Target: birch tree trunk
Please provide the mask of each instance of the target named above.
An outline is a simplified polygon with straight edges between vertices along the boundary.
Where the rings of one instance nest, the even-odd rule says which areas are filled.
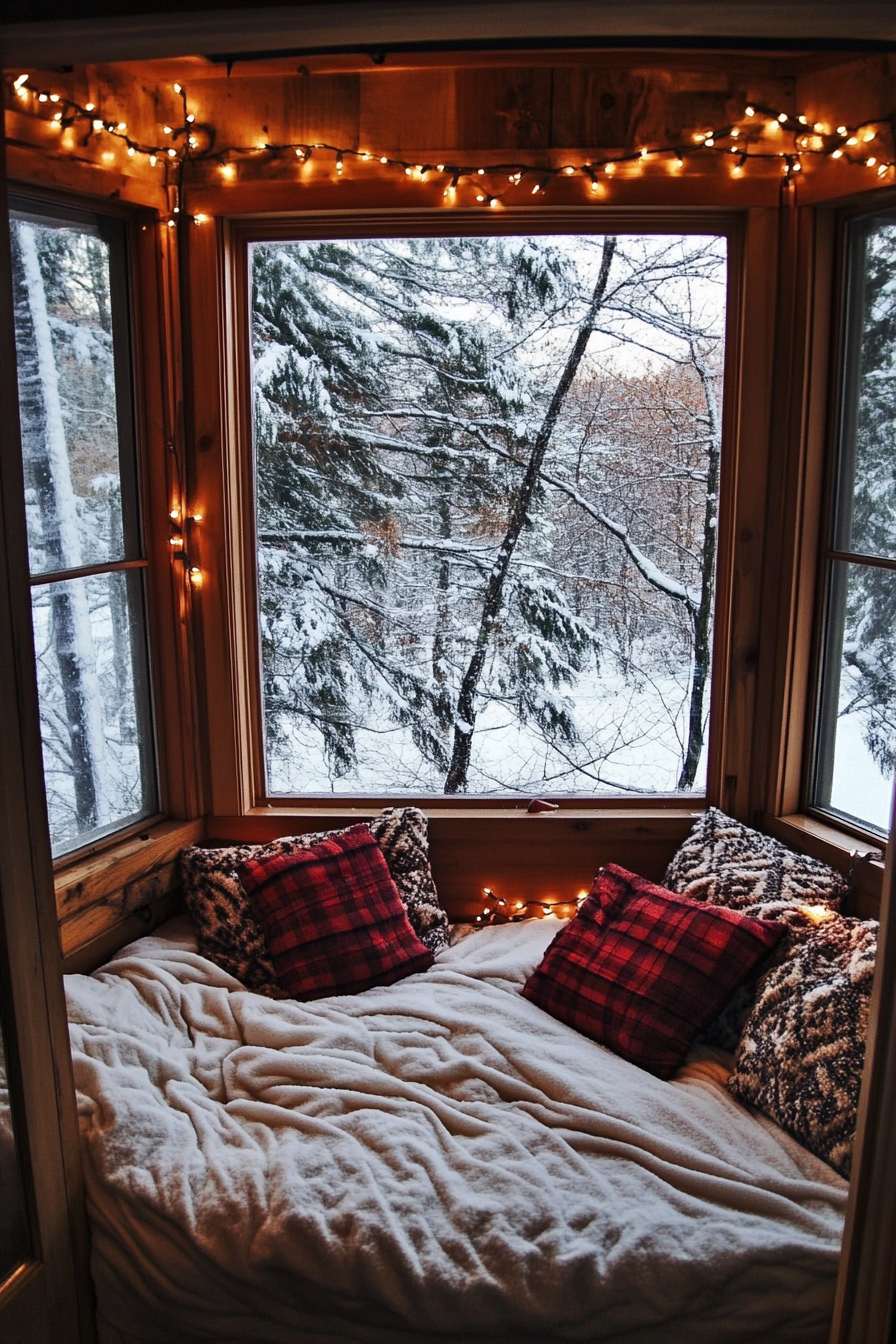
[[[45,286],[39,262],[34,226],[19,220],[13,228],[15,295],[21,423],[24,455],[38,501],[47,570],[64,571],[80,568],[82,559],[76,500],[72,483]],[[102,716],[102,702],[85,583],[78,581],[50,585],[50,599],[54,651],[57,659],[69,739],[76,819],[79,830],[90,829],[106,820],[107,807],[104,791],[105,737]]]
[[[605,238],[599,274],[590,303],[534,443],[523,482],[516,494],[503,540],[487,584],[473,653],[461,682],[456,709],[452,756],[443,791],[450,794],[464,791],[467,783],[477,711],[476,701],[485,660],[502,602],[504,585],[511,560],[524,526],[556,422],[585,352],[604,298],[617,239],[611,236]]]

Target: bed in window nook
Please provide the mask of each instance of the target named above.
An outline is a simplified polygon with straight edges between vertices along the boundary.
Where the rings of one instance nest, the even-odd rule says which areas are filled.
[[[189,919],[181,918],[125,949],[91,977],[69,976],[67,987],[93,1235],[93,1261],[103,1341],[390,1340],[825,1341],[828,1331],[855,1128],[877,925],[838,913],[846,887],[840,875],[711,809],[696,825],[658,885],[612,863],[599,870],[571,919],[492,913],[481,926],[448,925],[428,866],[425,815],[409,807],[339,831],[252,845],[186,850],[182,859]]]

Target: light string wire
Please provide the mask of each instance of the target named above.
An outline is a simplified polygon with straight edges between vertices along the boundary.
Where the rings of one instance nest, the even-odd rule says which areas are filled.
[[[477,927],[484,927],[494,923],[517,922],[530,918],[529,911],[533,907],[546,915],[561,911],[565,911],[569,917],[575,915],[587,898],[588,892],[580,891],[574,899],[542,899],[534,898],[526,900],[498,897],[490,887],[482,887],[483,906],[481,912],[476,916],[474,922]]]
[[[126,122],[105,117],[93,103],[81,104],[62,94],[32,86],[25,73],[9,81],[11,92],[24,111],[63,130],[84,126],[81,148],[87,148],[93,135],[103,135],[126,144],[128,157],[143,157],[151,167],[161,165],[170,208],[169,227],[183,211],[185,174],[190,165],[216,164],[226,182],[235,180],[240,162],[267,157],[270,162],[291,154],[306,166],[317,152],[332,155],[337,177],[341,177],[347,160],[373,164],[420,183],[443,182],[442,197],[453,204],[464,187],[469,189],[478,203],[488,208],[499,207],[521,190],[542,196],[558,178],[584,176],[594,196],[599,196],[620,167],[663,161],[675,173],[687,160],[715,155],[731,160],[731,177],[742,177],[749,163],[778,162],[782,176],[795,183],[805,160],[829,159],[872,170],[880,183],[896,174],[896,158],[885,147],[885,127],[893,145],[896,113],[831,130],[827,125],[757,103],[746,106],[741,121],[694,132],[690,139],[573,163],[505,162],[482,165],[443,162],[423,163],[322,141],[280,142],[261,140],[254,145],[217,146],[214,125],[197,121],[189,106],[186,89],[178,82],[172,86],[181,103],[182,121],[179,126],[163,125],[164,142],[146,145],[129,134]],[[791,137],[787,148],[775,148],[772,141],[781,134]],[[200,224],[206,217],[199,214],[187,217]]]

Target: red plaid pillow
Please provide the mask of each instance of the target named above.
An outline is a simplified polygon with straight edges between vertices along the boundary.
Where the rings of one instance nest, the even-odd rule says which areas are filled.
[[[365,824],[324,839],[308,849],[244,863],[237,869],[264,935],[279,982],[295,998],[309,1000],[332,994],[358,992],[375,985],[390,984],[405,976],[428,968],[435,958],[415,934],[378,844]]]
[[[749,917],[674,894],[613,864],[597,873],[591,892],[574,919],[555,937],[542,962],[525,983],[523,994],[555,1017],[659,1077],[668,1079],[678,1068],[695,1036],[714,1016],[738,984],[769,954],[785,931],[781,924]]]

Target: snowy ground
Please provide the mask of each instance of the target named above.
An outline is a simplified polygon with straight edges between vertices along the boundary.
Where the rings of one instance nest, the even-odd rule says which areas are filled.
[[[507,708],[492,704],[477,717],[468,794],[550,794],[675,793],[681,765],[686,701],[681,684],[670,677],[650,683],[627,682],[620,674],[582,677],[573,696],[583,747],[560,749],[548,746],[535,726],[518,722]],[[289,742],[270,753],[269,772],[271,792],[287,794],[336,794],[443,793],[443,775],[422,759],[408,729],[373,723],[358,733],[359,757],[357,770],[339,779],[332,776],[322,750],[320,737],[312,724],[296,719],[291,726]],[[705,747],[693,791],[699,793],[705,788]]]
[[[834,809],[885,832],[889,830],[893,778],[882,774],[862,739],[862,714],[842,715],[838,718],[830,806]]]

